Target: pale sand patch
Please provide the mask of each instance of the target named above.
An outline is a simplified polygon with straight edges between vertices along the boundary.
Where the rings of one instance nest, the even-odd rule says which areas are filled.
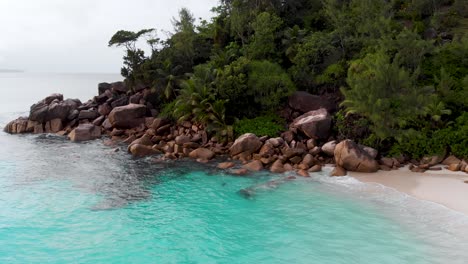
[[[349,172],[349,176],[353,177],[363,182],[371,182],[380,184],[397,190],[406,193],[419,199],[431,201],[468,215],[468,184],[464,182],[468,180],[468,174],[461,172],[452,172],[447,170],[437,171],[428,171],[424,173],[413,173],[407,167],[394,171],[381,171],[369,174],[363,173]]]

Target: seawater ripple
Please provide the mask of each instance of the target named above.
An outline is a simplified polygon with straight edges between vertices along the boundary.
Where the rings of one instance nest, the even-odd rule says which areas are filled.
[[[311,179],[281,180],[286,175],[274,175],[263,173],[247,177],[235,177],[212,167],[189,162],[156,162],[151,159],[133,159],[124,152],[115,153],[99,141],[81,144],[70,143],[62,138],[50,135],[32,136],[11,136],[0,133],[0,170],[0,263],[288,263],[434,263],[464,263],[468,260],[467,243],[467,217],[435,204],[418,200],[382,186],[362,183],[347,177],[337,179],[316,173]],[[238,194],[243,189],[253,190],[249,197]],[[268,184],[275,179],[277,184]]]

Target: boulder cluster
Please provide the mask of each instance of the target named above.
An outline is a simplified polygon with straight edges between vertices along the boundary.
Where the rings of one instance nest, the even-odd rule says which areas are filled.
[[[334,105],[323,98],[303,92],[296,92],[290,97],[288,107],[283,114],[290,122],[289,129],[276,138],[260,137],[250,133],[242,135],[233,142],[222,142],[208,133],[203,125],[187,121],[176,124],[158,117],[158,113],[150,102],[155,95],[149,88],[142,86],[129,90],[123,82],[114,83],[101,83],[98,87],[99,95],[85,103],[75,99],[64,99],[62,94],[53,94],[32,105],[28,117],[21,117],[11,122],[5,127],[5,131],[12,134],[33,133],[53,133],[68,137],[71,141],[79,142],[97,139],[103,136],[111,139],[107,142],[116,143],[121,142],[128,145],[128,152],[135,157],[158,155],[163,159],[191,158],[204,163],[218,156],[223,157],[226,161],[219,164],[218,168],[228,170],[232,173],[242,175],[253,171],[268,170],[274,173],[282,173],[295,170],[299,176],[308,177],[309,173],[321,171],[323,164],[337,164],[331,176],[345,176],[347,171],[366,172],[375,172],[379,170],[388,170],[400,168],[405,160],[390,158],[377,159],[379,153],[374,149],[360,145],[350,140],[339,141],[329,141],[332,122],[331,114],[334,110]],[[467,170],[466,162],[450,157],[444,161],[451,170]],[[441,162],[441,158],[433,157],[414,166],[412,171],[421,171]],[[328,142],[323,145],[318,142]],[[241,162],[241,167],[235,166]]]

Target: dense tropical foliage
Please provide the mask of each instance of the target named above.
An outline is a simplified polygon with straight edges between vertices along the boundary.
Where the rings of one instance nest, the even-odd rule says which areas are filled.
[[[348,137],[378,147],[383,151],[395,154],[406,154],[415,157],[449,151],[467,157],[468,137],[468,0],[274,0],[221,0],[218,6],[213,8],[214,16],[209,20],[197,21],[188,9],[180,10],[179,17],[173,19],[174,32],[165,40],[158,39],[154,29],[145,29],[138,32],[120,31],[113,36],[108,45],[125,47],[123,74],[129,86],[148,85],[158,96],[155,105],[162,114],[175,120],[190,120],[207,125],[222,137],[250,131],[272,136],[280,132],[282,123],[272,118],[284,107],[287,97],[297,89],[334,98],[341,108],[335,115],[335,138]],[[152,54],[146,54],[137,45],[140,38],[146,38]]]

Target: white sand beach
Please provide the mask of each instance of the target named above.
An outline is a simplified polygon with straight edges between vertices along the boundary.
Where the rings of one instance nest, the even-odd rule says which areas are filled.
[[[468,174],[461,172],[452,172],[444,169],[440,171],[428,171],[424,173],[413,173],[407,167],[392,171],[381,171],[369,174],[363,173],[349,172],[349,175],[363,182],[373,183],[377,183],[397,190],[406,193],[419,199],[426,200],[441,204],[449,208],[460,212],[468,216],[468,183],[464,183],[468,180]]]

